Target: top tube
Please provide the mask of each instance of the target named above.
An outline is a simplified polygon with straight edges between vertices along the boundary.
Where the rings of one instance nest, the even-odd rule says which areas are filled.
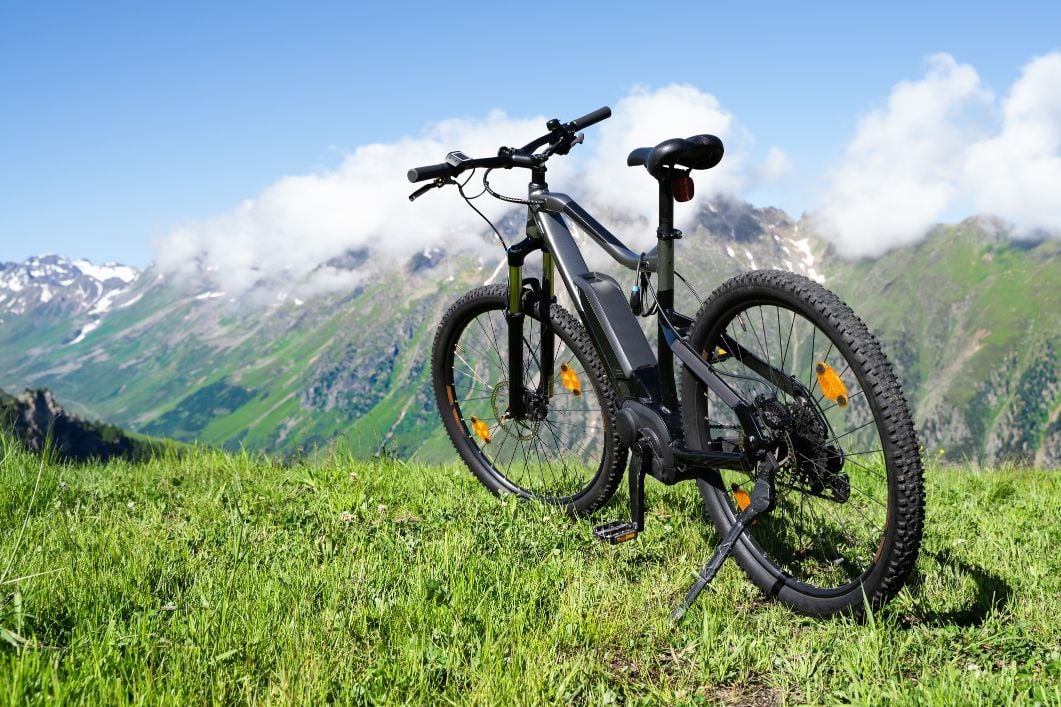
[[[628,269],[637,270],[639,266],[646,271],[653,272],[657,271],[657,246],[646,253],[638,254],[631,250],[568,195],[544,190],[536,190],[531,193],[531,198],[543,200],[539,208],[547,213],[562,213],[573,219],[608,255]]]

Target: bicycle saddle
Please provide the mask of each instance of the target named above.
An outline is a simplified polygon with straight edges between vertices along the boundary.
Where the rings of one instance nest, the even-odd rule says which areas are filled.
[[[660,143],[654,147],[645,147],[634,149],[629,155],[627,161],[628,166],[645,166],[648,172],[658,179],[666,168],[678,166],[700,170],[709,169],[717,165],[723,157],[724,149],[721,140],[714,135],[702,134],[684,138],[673,138]]]

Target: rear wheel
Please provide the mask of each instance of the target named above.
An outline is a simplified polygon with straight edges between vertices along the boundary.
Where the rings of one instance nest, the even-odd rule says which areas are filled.
[[[461,458],[488,490],[551,502],[579,515],[591,514],[610,499],[623,475],[627,455],[614,432],[615,403],[609,378],[583,327],[557,303],[550,306],[546,325],[553,334],[553,373],[547,395],[542,395],[541,321],[528,311],[523,326],[523,381],[515,382],[509,377],[507,315],[508,285],[479,287],[460,298],[445,314],[435,336],[432,360],[434,389],[444,426]],[[527,415],[521,421],[508,416],[509,398],[518,392],[524,396]]]
[[[778,271],[756,271],[733,278],[717,289],[699,311],[689,341],[728,383],[750,402],[779,463],[776,507],[749,527],[733,551],[738,563],[764,592],[807,614],[861,613],[867,600],[875,607],[899,591],[916,560],[922,532],[924,508],[923,473],[912,421],[898,382],[877,341],[845,303],[820,285],[796,274]],[[702,448],[743,445],[735,415],[686,369],[682,375],[683,425],[688,444]],[[720,471],[719,487],[699,481],[706,510],[721,534],[730,529],[753,487],[752,477],[738,471]],[[783,390],[773,376],[749,366],[750,354],[799,381],[806,394]]]

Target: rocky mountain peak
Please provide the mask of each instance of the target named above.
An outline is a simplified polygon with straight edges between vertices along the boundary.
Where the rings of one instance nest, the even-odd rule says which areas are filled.
[[[43,306],[43,313],[75,315],[98,308],[104,308],[116,297],[130,288],[140,276],[139,269],[116,263],[93,264],[85,259],[71,260],[54,253],[29,258],[21,263],[0,263],[0,323],[6,315],[20,315]]]
[[[28,389],[16,398],[0,391],[0,419],[6,430],[22,441],[28,450],[39,453],[49,447],[58,458],[71,461],[85,461],[91,459],[105,460],[116,457],[131,458],[142,458],[152,453],[156,445],[132,438],[116,427],[100,422],[88,421],[66,412],[48,389]]]

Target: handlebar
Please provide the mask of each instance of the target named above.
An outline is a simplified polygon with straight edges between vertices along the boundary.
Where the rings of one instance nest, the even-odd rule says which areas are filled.
[[[430,179],[453,177],[467,170],[481,167],[492,168],[509,168],[514,166],[531,167],[535,165],[537,161],[530,155],[520,154],[502,147],[502,153],[493,157],[473,159],[454,164],[447,162],[410,169],[407,174],[409,181],[413,183]]]
[[[612,113],[609,107],[605,106],[570,122],[567,126],[574,131],[578,131],[602,121],[610,117]]]
[[[452,166],[447,163],[441,163],[439,164],[431,165],[413,168],[409,170],[407,175],[410,182],[416,183],[417,182],[435,178],[451,176],[452,172]]]
[[[501,148],[498,155],[493,157],[461,160],[411,168],[407,174],[409,181],[414,183],[431,179],[443,179],[456,176],[464,171],[481,167],[489,168],[534,167],[540,165],[553,153],[566,154],[570,147],[582,139],[575,134],[581,130],[604,120],[611,116],[611,109],[605,106],[563,125],[556,119],[548,121],[547,126],[550,132],[518,149]],[[533,151],[547,143],[554,148],[541,155],[535,155]]]

